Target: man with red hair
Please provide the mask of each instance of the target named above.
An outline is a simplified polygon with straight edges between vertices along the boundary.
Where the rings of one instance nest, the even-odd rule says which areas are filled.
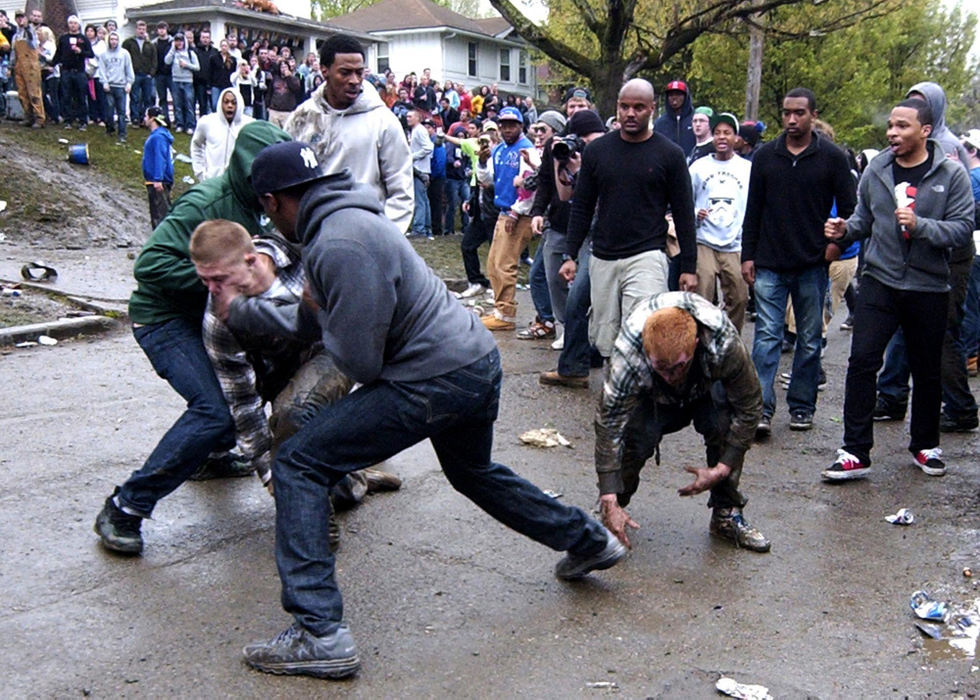
[[[747,500],[737,489],[745,453],[751,445],[762,410],[762,392],[751,359],[736,330],[724,312],[692,292],[673,292],[655,295],[638,304],[623,325],[615,343],[595,423],[596,431],[595,459],[598,476],[602,521],[626,546],[630,546],[627,529],[640,527],[624,509],[639,486],[639,472],[652,455],[659,465],[659,444],[663,435],[678,431],[690,424],[704,437],[707,467],[685,467],[696,479],[678,491],[681,496],[691,496],[710,489],[709,507],[713,508],[709,532],[752,551],[767,552],[771,548],[767,537],[746,522],[741,511]]]

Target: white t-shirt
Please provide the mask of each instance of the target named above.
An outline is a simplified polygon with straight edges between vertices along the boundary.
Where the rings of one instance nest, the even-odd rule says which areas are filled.
[[[737,155],[726,161],[719,160],[713,154],[697,160],[690,165],[695,214],[702,209],[708,210],[709,214],[703,221],[697,222],[696,237],[698,243],[723,252],[737,252],[741,250],[742,226],[747,200],[751,162]]]

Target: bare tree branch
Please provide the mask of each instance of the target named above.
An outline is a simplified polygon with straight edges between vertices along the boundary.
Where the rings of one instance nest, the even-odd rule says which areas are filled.
[[[491,5],[513,26],[518,34],[531,44],[556,61],[585,76],[591,77],[593,72],[589,66],[594,60],[560,41],[548,32],[535,24],[530,20],[508,0],[490,0]]]

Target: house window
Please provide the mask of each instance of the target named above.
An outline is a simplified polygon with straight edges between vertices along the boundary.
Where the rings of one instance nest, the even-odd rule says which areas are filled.
[[[500,51],[500,59],[499,80],[508,82],[511,80],[510,69],[510,49],[502,48]]]
[[[528,84],[527,68],[528,56],[526,51],[522,50],[519,53],[519,78],[518,82],[522,84]]]
[[[377,73],[383,74],[390,68],[389,57],[389,46],[387,42],[380,42],[377,46]]]
[[[477,76],[477,68],[478,44],[475,42],[468,42],[468,76]]]

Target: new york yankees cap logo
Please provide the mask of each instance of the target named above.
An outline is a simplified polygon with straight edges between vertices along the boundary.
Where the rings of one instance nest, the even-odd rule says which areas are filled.
[[[286,190],[301,184],[318,180],[328,175],[318,161],[314,149],[308,144],[297,140],[273,144],[263,149],[253,161],[251,172],[251,181],[254,190],[258,195]]]

